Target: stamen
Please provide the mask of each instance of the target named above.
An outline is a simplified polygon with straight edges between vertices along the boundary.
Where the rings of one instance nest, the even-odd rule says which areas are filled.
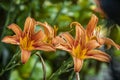
[[[27,37],[21,38],[20,39],[20,45],[22,49],[28,50],[30,50],[28,51],[33,50],[33,46],[31,45],[33,45],[33,41],[26,36]]]
[[[77,46],[73,48],[73,56],[78,57],[76,58],[84,59],[87,51],[87,49],[83,49],[83,51],[80,44],[77,45]]]
[[[97,29],[94,30],[94,35],[98,36],[96,37],[100,37],[100,35],[101,27],[99,26],[95,28]]]

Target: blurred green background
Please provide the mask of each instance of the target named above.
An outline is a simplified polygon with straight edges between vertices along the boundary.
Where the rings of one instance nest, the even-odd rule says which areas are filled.
[[[97,23],[108,30],[103,29],[104,33],[105,34],[114,40],[115,42],[120,43],[120,38],[118,37],[120,34],[120,30],[119,26],[114,25],[106,27],[107,21],[101,18],[99,13],[94,12],[93,10],[96,6],[93,0],[0,0],[0,32],[1,40],[4,36],[9,35],[13,35],[14,33],[10,30],[6,29],[8,28],[6,27],[12,23],[14,23],[18,24],[23,30],[25,19],[29,16],[30,16],[36,20],[39,21],[43,22],[47,22],[52,26],[56,25],[58,28],[58,34],[61,32],[69,31],[71,30],[69,26],[71,22],[75,21],[79,22],[85,27],[90,19],[90,18],[92,14],[96,14],[99,18],[99,23]],[[64,51],[57,50],[57,52],[49,52],[51,53],[45,52],[40,53],[45,61],[47,73],[47,80],[53,75],[51,80],[76,80],[75,78],[75,74],[73,68],[73,64],[71,56],[66,52]],[[39,59],[36,55],[32,55],[29,61],[25,64],[21,64],[5,72],[0,78],[0,80],[42,80],[43,76],[43,74],[41,62]],[[85,60],[84,66],[80,72],[80,74],[81,80],[114,80],[112,76],[113,72],[111,67],[112,63],[111,64],[99,62],[100,61],[90,60]],[[2,71],[2,67],[3,69],[8,63],[16,52],[18,47],[10,44],[0,43],[0,72]],[[115,61],[119,62],[120,60],[120,52],[113,49],[111,49],[113,54],[112,55],[114,57]],[[20,55],[14,60],[13,65],[19,62],[20,60]],[[73,30],[69,33],[73,34],[75,30]],[[106,51],[110,54],[111,56],[111,51]],[[102,49],[105,51],[107,50]],[[109,29],[107,28],[110,27]],[[112,33],[111,31],[112,28]]]

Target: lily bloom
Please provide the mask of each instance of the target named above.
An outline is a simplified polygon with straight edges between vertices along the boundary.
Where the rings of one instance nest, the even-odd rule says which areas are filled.
[[[96,41],[97,39],[97,41],[101,46],[105,44],[108,46],[109,49],[111,46],[112,45],[116,47],[118,49],[120,49],[120,46],[114,42],[114,41],[110,39],[105,37],[106,36],[101,35],[100,27],[96,27],[98,22],[98,18],[93,14],[87,26],[86,25],[86,29],[83,28],[80,23],[76,22],[72,22],[71,24],[72,25],[70,26],[75,25],[77,29],[78,26],[85,32],[87,41],[95,39]]]
[[[9,25],[8,28],[12,30],[15,34],[16,35],[11,36],[7,36],[2,39],[2,42],[8,43],[12,44],[19,45],[21,50],[21,59],[22,63],[26,63],[30,57],[32,49],[33,50],[38,50],[51,51],[55,51],[55,48],[51,45],[47,43],[41,41],[44,39],[45,35],[40,29],[38,32],[35,32],[36,22],[35,20],[29,17],[28,17],[25,22],[24,28],[23,32],[21,29],[18,25],[14,24]]]
[[[54,40],[57,34],[57,32],[58,28],[56,26],[52,27],[46,22],[45,23],[37,22],[37,25],[41,26],[42,27],[43,27],[45,35],[45,37],[43,41],[50,44],[55,45],[53,46],[57,45],[57,41],[56,43],[55,40]]]
[[[68,32],[67,32],[60,34],[61,35],[57,37],[56,40],[60,42],[59,45],[56,46],[57,50],[58,49],[64,50],[70,53],[73,59],[74,63],[74,70],[75,72],[79,72],[81,69],[83,65],[83,61],[86,59],[90,59],[88,58],[94,59],[105,62],[109,62],[111,58],[109,55],[102,51],[97,49],[97,48],[101,46],[102,45],[98,42],[97,38],[99,38],[99,37],[94,34],[92,33],[94,33],[94,29],[96,25],[97,19],[98,18],[94,15],[93,15],[89,23],[88,24],[87,28],[85,29],[79,24],[77,22],[71,23],[73,24],[77,24],[75,25],[76,31],[76,35],[74,39]],[[102,39],[101,37],[102,40],[102,44],[106,42],[107,42],[113,45],[113,42],[115,47],[115,43],[111,40],[109,39],[111,41],[103,41],[108,39]]]

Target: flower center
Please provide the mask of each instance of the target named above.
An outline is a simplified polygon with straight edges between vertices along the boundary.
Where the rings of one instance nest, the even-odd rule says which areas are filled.
[[[27,37],[21,38],[20,39],[20,46],[22,49],[30,51],[34,49],[35,48],[31,45],[33,45],[33,41],[26,36]]]
[[[83,49],[79,46],[81,45],[79,44],[75,47],[74,47],[72,51],[73,51],[73,56],[74,56],[80,59],[84,59],[85,57],[85,55],[87,51],[87,49]]]
[[[44,42],[51,44],[52,42],[52,38],[51,38],[47,36],[43,39],[43,43]]]

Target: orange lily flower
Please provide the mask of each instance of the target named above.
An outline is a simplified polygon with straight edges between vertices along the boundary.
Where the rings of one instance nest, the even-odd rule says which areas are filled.
[[[120,46],[116,44],[113,40],[110,39],[100,35],[100,27],[95,27],[97,26],[98,18],[93,14],[87,26],[86,25],[86,29],[83,28],[80,23],[76,22],[72,22],[71,25],[71,26],[74,25],[77,27],[79,26],[86,34],[86,38],[87,40],[88,41],[92,39],[93,41],[93,39],[97,40],[97,42],[101,45],[105,44],[109,47],[107,48],[110,48],[112,44],[114,46],[118,49],[120,49]]]
[[[43,23],[39,22],[36,23],[44,28],[44,31],[45,35],[44,42],[46,42],[55,46],[56,44],[57,46],[57,42],[54,41],[56,40],[54,40],[57,34],[57,31],[58,29],[55,25],[54,28],[49,25],[48,24],[47,22]]]
[[[34,31],[36,26],[36,24],[37,22],[33,19],[29,17],[28,17],[25,22],[24,28],[23,32],[18,25],[14,24],[9,25],[8,28],[12,30],[14,30],[12,31],[16,34],[12,36],[7,36],[2,39],[2,43],[3,42],[12,44],[19,45],[21,50],[21,59],[22,63],[26,63],[30,57],[32,49],[33,50],[38,50],[51,51],[55,51],[55,48],[51,45],[47,43],[41,41],[44,39],[45,35],[40,29],[38,32],[36,32]]]
[[[101,45],[98,40],[97,38],[99,38],[95,33],[94,35],[93,32],[94,34],[94,29],[96,25],[97,21],[97,17],[94,15],[93,15],[89,23],[88,24],[87,28],[85,29],[78,23],[77,22],[73,22],[72,24],[76,24],[76,33],[75,40],[69,33],[65,32],[67,33],[62,33],[61,35],[56,38],[56,40],[60,42],[59,45],[56,46],[56,48],[67,51],[70,53],[73,59],[74,63],[74,70],[75,72],[79,72],[81,70],[83,63],[84,59],[86,59],[90,58],[105,62],[109,62],[111,57],[107,54],[106,53],[96,49],[97,48],[101,46]],[[117,47],[115,43],[111,40],[109,39],[100,38],[100,39],[102,39],[102,44],[107,42],[115,46],[116,47]],[[108,39],[109,40],[108,41],[104,41],[106,40]]]

